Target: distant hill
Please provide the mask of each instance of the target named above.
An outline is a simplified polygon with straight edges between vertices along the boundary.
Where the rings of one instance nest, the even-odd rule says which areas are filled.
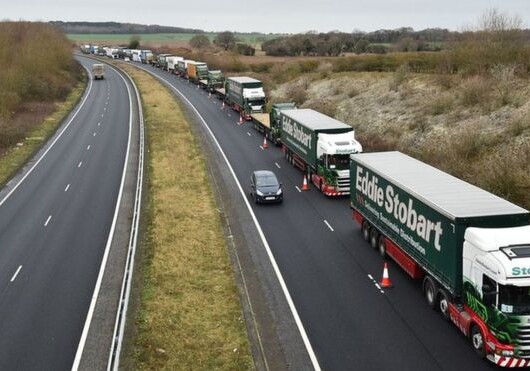
[[[155,25],[145,25],[130,23],[106,22],[74,22],[52,21],[49,23],[61,29],[68,34],[146,34],[169,33],[203,33],[203,30]]]

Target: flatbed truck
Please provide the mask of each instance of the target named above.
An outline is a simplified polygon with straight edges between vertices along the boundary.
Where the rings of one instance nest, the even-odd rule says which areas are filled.
[[[281,142],[281,134],[280,129],[281,125],[280,118],[280,111],[288,109],[295,109],[296,107],[294,103],[277,103],[272,105],[270,113],[252,113],[251,116],[254,128],[258,131],[262,133],[272,142],[278,146]]]

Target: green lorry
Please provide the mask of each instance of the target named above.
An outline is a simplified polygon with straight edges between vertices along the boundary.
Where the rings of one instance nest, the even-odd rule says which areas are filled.
[[[501,366],[530,366],[530,214],[527,210],[399,152],[351,154],[351,188],[350,197],[354,220],[360,224],[363,238],[384,256],[389,256],[413,278],[424,280],[422,286],[427,305],[439,310],[444,317],[451,320],[470,340],[477,354]]]
[[[355,138],[354,132],[352,127],[312,109],[280,110],[281,133],[280,138],[286,158],[292,165],[301,169],[321,192],[327,196],[338,196],[350,194],[349,154],[362,152],[362,146]]]
[[[225,82],[225,92],[224,99],[235,111],[240,112],[241,116],[247,120],[251,120],[251,113],[263,113],[266,99],[262,82],[256,79],[248,77],[228,77]]]
[[[199,81],[200,85],[209,92],[214,93],[216,89],[222,88],[224,85],[224,76],[221,70],[215,70],[211,71],[208,71],[207,75],[205,79],[204,78]]]
[[[280,111],[290,109],[295,109],[296,107],[295,103],[276,103],[273,104],[269,113],[255,113],[251,114],[253,122],[254,128],[258,131],[262,133],[271,141],[278,146],[281,142],[281,132]]]

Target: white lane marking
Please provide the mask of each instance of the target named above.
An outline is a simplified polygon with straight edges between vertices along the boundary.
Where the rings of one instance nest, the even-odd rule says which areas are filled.
[[[5,203],[5,202],[20,185],[33,171],[36,167],[47,154],[68,128],[73,121],[77,116],[79,112],[84,105],[91,91],[93,83],[92,75],[88,68],[84,67],[89,75],[89,86],[86,94],[75,112],[71,118],[68,122],[51,143],[41,156],[27,172],[20,180],[11,190],[0,202],[0,206]]]
[[[97,132],[94,132],[93,134],[94,138],[97,134]]]
[[[281,168],[279,164],[276,162],[275,161],[275,166],[280,169]]]
[[[375,285],[379,290],[382,290],[380,285],[376,282]]]
[[[260,146],[261,150],[264,150],[263,146],[261,144]]]
[[[44,224],[45,228],[47,226],[52,218],[52,214],[51,216],[50,214]]]
[[[69,190],[70,186],[70,184],[69,184],[65,187],[64,192],[67,192]]]
[[[368,274],[368,277],[372,280],[374,280],[372,275],[370,274]]]
[[[107,109],[107,107],[104,107],[104,111],[108,110]]]
[[[72,367],[72,371],[77,371],[79,367],[85,344],[87,339],[88,333],[94,313],[95,307],[101,286],[103,277],[105,270],[116,225],[123,192],[126,173],[131,143],[131,136],[133,115],[131,91],[124,77],[118,73],[124,82],[128,92],[130,108],[128,139],[126,153],[119,192],[117,198],[117,200],[112,223],[101,264],[96,283],[85,322]],[[109,66],[109,67],[117,72],[114,68]]]
[[[10,282],[14,282],[19,273],[22,268],[22,265],[20,265],[12,277],[10,281]]]
[[[331,231],[333,232],[334,230],[327,220],[324,220],[324,222]]]
[[[104,116],[104,114],[101,114],[102,119]]]
[[[88,145],[87,147],[87,151],[90,150],[91,146],[92,145]]]
[[[97,125],[100,126],[101,124],[99,121]]]
[[[298,190],[297,191],[301,193],[302,192],[301,189],[297,186],[294,187]]]
[[[202,116],[186,96],[165,79],[141,67],[136,67],[147,72],[166,83],[169,88],[173,90],[185,100],[200,119],[216,145],[229,169],[232,176],[237,185],[243,200],[252,218],[262,242],[264,245],[268,256],[293,316],[298,329],[315,371],[320,371],[321,369],[313,349],[292,298],[268,243],[255,214],[237,177],[234,170],[220,144],[212,131]]]
[[[249,133],[248,131],[247,134],[250,138],[251,134],[250,131]]]
[[[78,165],[78,169],[79,168],[81,167],[83,162],[81,160]]]

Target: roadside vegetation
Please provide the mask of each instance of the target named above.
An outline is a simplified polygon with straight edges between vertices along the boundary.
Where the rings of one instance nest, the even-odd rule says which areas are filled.
[[[142,95],[147,133],[149,193],[147,229],[147,237],[142,248],[144,261],[140,273],[141,299],[136,314],[134,337],[130,349],[126,367],[131,369],[200,370],[240,370],[253,369],[253,361],[250,353],[245,324],[225,240],[223,236],[220,216],[215,204],[201,151],[194,139],[182,110],[172,95],[153,78],[147,74],[129,66],[124,66],[136,81]]]
[[[73,59],[71,45],[63,34],[50,25],[41,23],[19,22],[0,22],[0,184],[4,184],[41,146],[74,107],[84,91],[85,82],[80,80],[83,75],[80,68]]]

